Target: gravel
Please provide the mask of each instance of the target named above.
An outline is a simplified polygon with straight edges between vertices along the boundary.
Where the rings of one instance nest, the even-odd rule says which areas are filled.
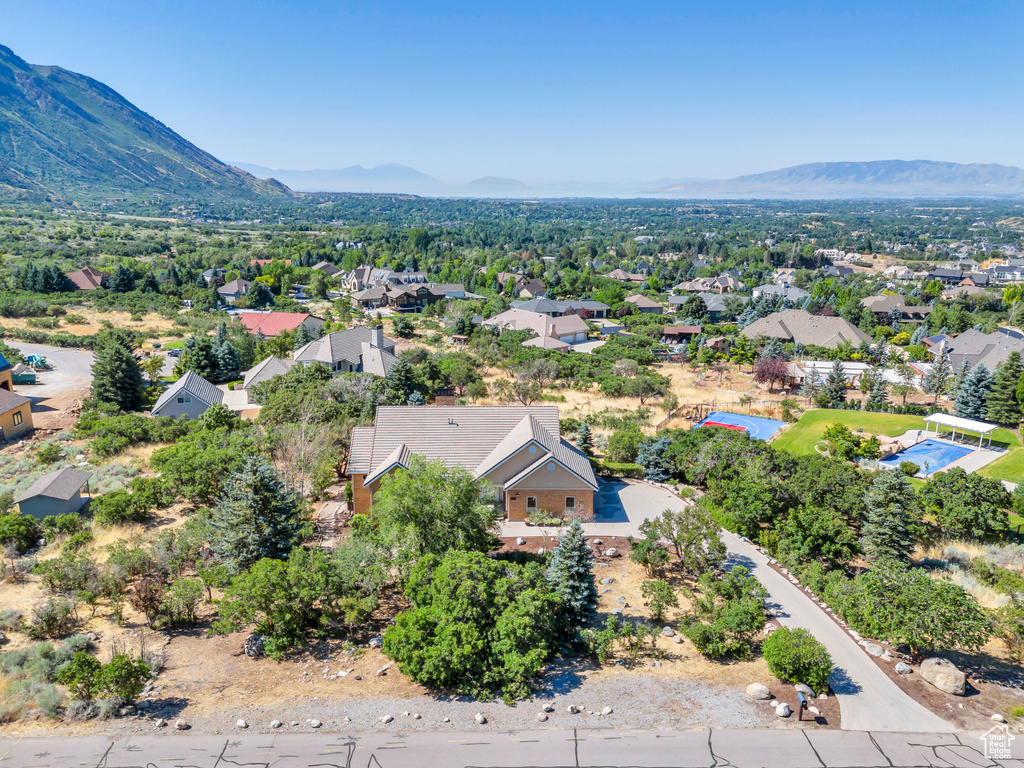
[[[274,723],[283,722],[280,731],[307,732],[322,725],[323,731],[351,733],[370,731],[424,731],[477,729],[502,731],[539,727],[538,710],[549,711],[544,727],[646,728],[655,727],[769,728],[780,725],[774,711],[749,699],[744,691],[721,688],[710,683],[625,673],[595,681],[583,679],[574,671],[558,671],[547,675],[544,688],[531,700],[510,708],[499,700],[483,702],[466,697],[424,696],[411,699],[389,697],[337,700],[287,700],[274,707],[230,707],[215,713],[187,712],[191,733],[229,732],[238,720],[245,719],[249,732],[270,732]],[[150,712],[105,723],[103,728],[132,732],[146,732],[156,729],[156,719],[164,715],[158,699]],[[568,714],[570,705],[579,709],[579,714]],[[487,719],[482,725],[475,717],[478,713]]]

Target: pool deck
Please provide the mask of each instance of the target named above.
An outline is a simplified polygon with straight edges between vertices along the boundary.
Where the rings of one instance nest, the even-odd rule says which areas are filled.
[[[951,441],[941,436],[936,436],[934,432],[927,432],[923,430],[909,430],[898,438],[905,444],[912,440],[914,444],[926,439],[960,447],[974,448],[972,453],[966,455],[932,473],[943,472],[955,467],[961,468],[968,473],[973,473],[1004,455],[1005,451],[993,449],[988,447],[980,448],[968,442]]]

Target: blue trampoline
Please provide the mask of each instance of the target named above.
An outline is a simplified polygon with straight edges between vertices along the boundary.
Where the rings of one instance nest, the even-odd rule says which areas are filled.
[[[928,439],[926,439],[908,448],[900,451],[878,462],[894,470],[903,461],[910,461],[922,468],[920,474],[931,475],[973,452],[974,448]]]
[[[757,417],[741,415],[732,413],[715,411],[711,413],[694,427],[715,426],[731,429],[744,429],[752,439],[767,441],[784,427],[786,422]]]

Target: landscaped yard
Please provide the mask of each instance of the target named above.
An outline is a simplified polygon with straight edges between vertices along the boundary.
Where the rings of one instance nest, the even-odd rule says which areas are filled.
[[[814,445],[822,439],[826,429],[830,424],[841,423],[853,430],[860,428],[868,434],[880,434],[897,437],[912,429],[922,429],[926,426],[923,418],[918,416],[844,410],[814,409],[804,413],[796,423],[788,427],[773,440],[773,445],[799,455],[814,453]],[[1024,453],[1020,439],[1010,430],[998,429],[993,433],[992,446],[1007,449],[1007,454],[981,469],[978,474],[1015,483],[1024,481]],[[940,432],[949,432],[948,428],[940,427]]]

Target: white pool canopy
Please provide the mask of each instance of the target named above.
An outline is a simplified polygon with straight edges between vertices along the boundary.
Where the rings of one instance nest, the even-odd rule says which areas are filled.
[[[952,438],[955,439],[956,430],[959,429],[963,432],[975,432],[979,434],[979,447],[983,444],[984,437],[987,435],[989,439],[989,445],[991,445],[991,433],[997,429],[997,425],[973,420],[943,413],[936,413],[924,418],[926,425],[925,433],[928,434],[928,424],[935,424],[935,433],[938,437],[940,425],[952,427]]]

